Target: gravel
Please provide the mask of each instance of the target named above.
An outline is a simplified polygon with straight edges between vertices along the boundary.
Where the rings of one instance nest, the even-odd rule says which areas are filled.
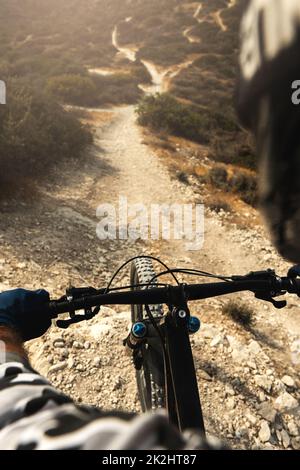
[[[288,413],[292,411],[293,411],[299,407],[299,403],[298,402],[292,395],[287,392],[286,392],[282,394],[275,400],[274,405],[274,407],[279,411],[283,413]]]

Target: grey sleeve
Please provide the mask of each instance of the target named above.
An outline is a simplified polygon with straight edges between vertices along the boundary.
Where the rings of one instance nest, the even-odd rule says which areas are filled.
[[[183,435],[170,424],[164,411],[137,416],[133,414],[115,411],[105,412],[93,407],[77,405],[68,397],[54,388],[47,380],[34,371],[26,361],[20,362],[19,356],[13,355],[7,358],[19,360],[0,364],[0,450],[34,450],[73,450],[77,449],[92,450],[124,450],[135,449],[140,450],[167,449],[200,449],[215,448],[202,439],[201,435]]]

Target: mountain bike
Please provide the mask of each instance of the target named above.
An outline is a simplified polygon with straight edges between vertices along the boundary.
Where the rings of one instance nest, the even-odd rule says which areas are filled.
[[[300,266],[291,267],[286,277],[280,277],[272,270],[252,272],[243,276],[219,276],[196,269],[170,269],[158,259],[150,256],[139,256],[129,260],[116,271],[106,288],[98,289],[87,287],[66,289],[66,295],[57,300],[51,301],[49,305],[49,314],[53,319],[62,314],[68,313],[70,317],[57,320],[57,326],[65,328],[74,323],[89,320],[99,313],[102,305],[130,305],[132,328],[122,343],[131,352],[136,372],[138,393],[143,411],[165,408],[171,422],[181,430],[193,429],[205,435],[205,429],[190,340],[190,336],[198,332],[200,328],[200,320],[191,314],[188,306],[189,302],[244,291],[251,291],[257,299],[269,302],[276,308],[280,309],[286,306],[286,300],[276,300],[277,297],[289,293],[300,296]],[[111,288],[112,284],[118,273],[131,263],[130,286]],[[217,279],[219,282],[207,282],[199,284],[186,284],[178,281],[177,274]],[[159,278],[168,274],[173,277],[174,283],[158,283]],[[156,273],[153,266],[154,261],[160,262],[164,269]],[[83,309],[83,314],[75,313]]]

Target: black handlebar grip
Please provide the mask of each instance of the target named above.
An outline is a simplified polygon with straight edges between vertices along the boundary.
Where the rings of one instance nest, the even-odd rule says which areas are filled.
[[[294,292],[291,292],[297,294],[299,298],[300,296],[300,279],[293,279],[292,281],[294,288]]]
[[[48,314],[51,319],[53,319],[57,318],[58,314],[59,314],[58,309],[59,302],[57,301],[50,301],[46,309]]]
[[[287,278],[282,278],[282,289],[286,291],[291,294],[295,294],[299,296],[300,298],[300,279],[296,279],[295,277],[285,277]]]

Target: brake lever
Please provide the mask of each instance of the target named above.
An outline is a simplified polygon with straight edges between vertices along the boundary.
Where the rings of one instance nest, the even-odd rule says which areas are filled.
[[[66,329],[72,324],[81,323],[79,322],[87,321],[91,319],[99,313],[99,309],[95,308],[93,312],[90,308],[89,310],[85,310],[85,314],[83,315],[71,315],[69,319],[63,320],[57,320],[56,322],[56,326],[62,329]]]
[[[277,291],[276,286],[274,286],[274,292],[267,292],[269,291],[261,292],[254,292],[255,298],[271,303],[276,309],[281,309],[286,307],[287,303],[284,299],[279,301],[274,299],[275,296],[279,296],[284,294],[285,292],[281,292]],[[265,271],[253,271],[249,273],[245,276],[232,276],[233,280],[237,280],[238,281],[248,279],[265,280],[267,277],[271,281],[276,283],[277,279],[276,273],[273,269],[269,269]]]
[[[285,307],[286,307],[287,303],[285,300],[278,301],[271,297],[271,295],[267,293],[255,293],[255,298],[272,303],[273,306],[277,309],[281,309]]]
[[[62,329],[67,329],[70,325],[74,323],[78,323],[84,320],[78,318],[83,316],[79,315],[76,315],[66,320],[57,320],[56,322],[56,326]]]

